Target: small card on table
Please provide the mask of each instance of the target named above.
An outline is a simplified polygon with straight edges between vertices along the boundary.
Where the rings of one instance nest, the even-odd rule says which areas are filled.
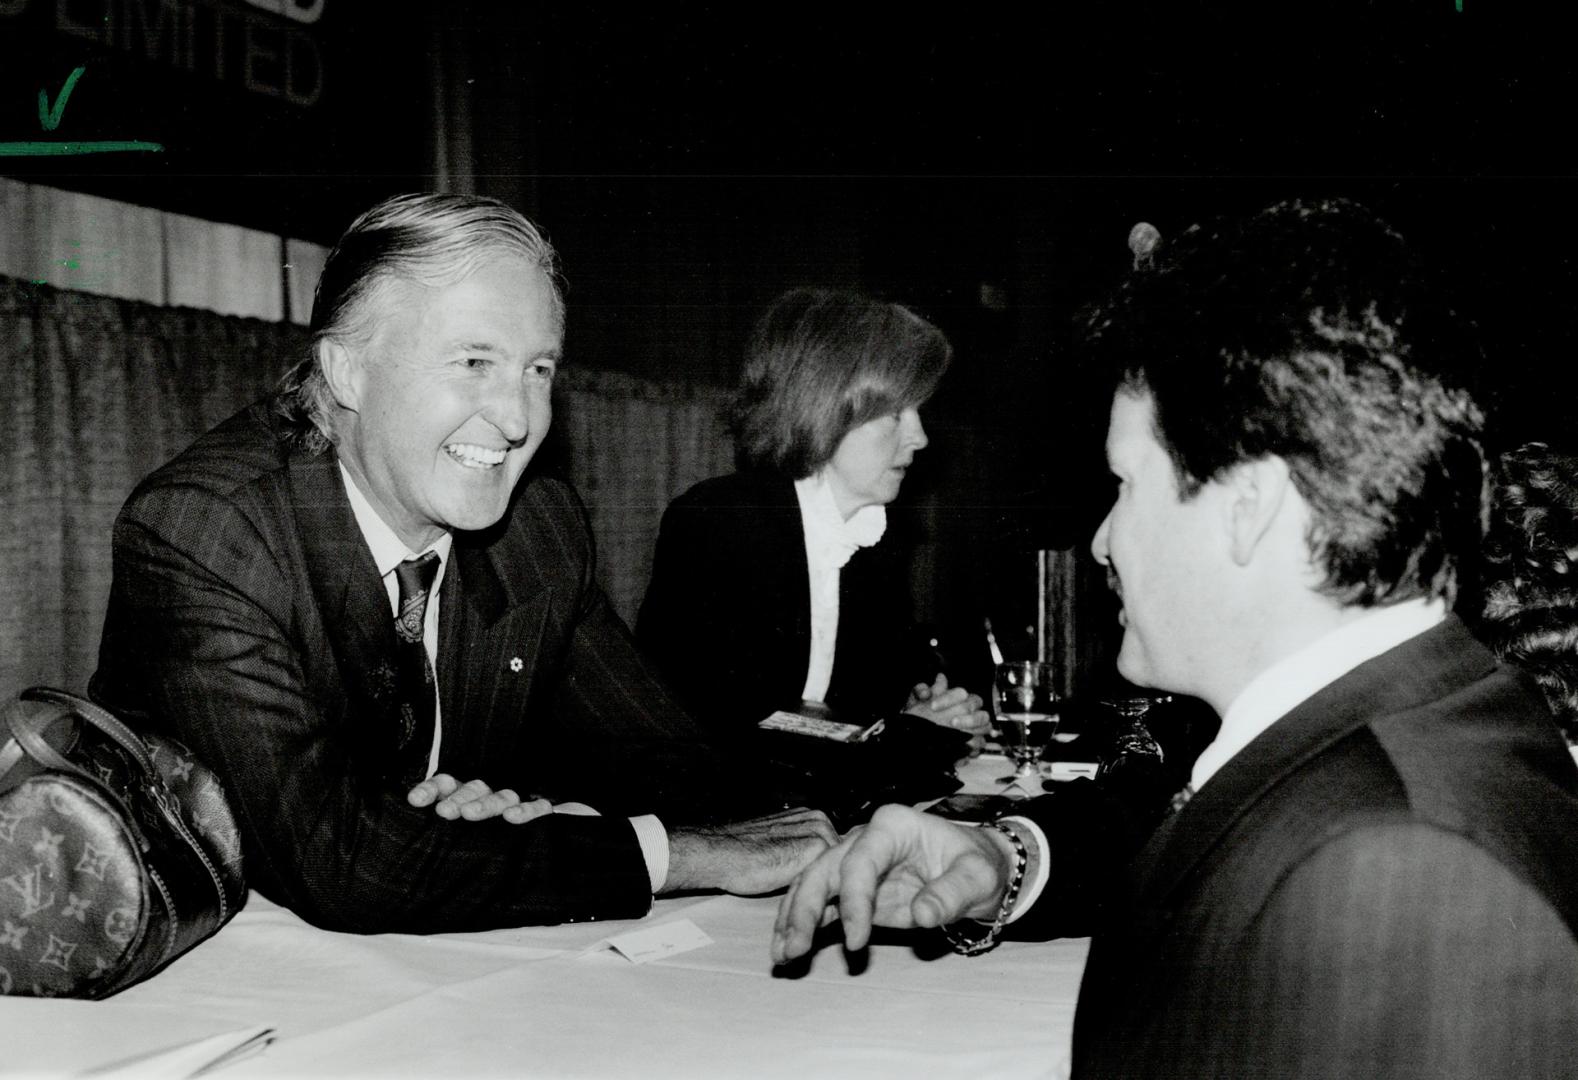
[[[610,948],[634,964],[643,964],[712,944],[713,940],[689,919],[681,919],[655,926],[647,927],[603,939],[583,952],[583,956]]]

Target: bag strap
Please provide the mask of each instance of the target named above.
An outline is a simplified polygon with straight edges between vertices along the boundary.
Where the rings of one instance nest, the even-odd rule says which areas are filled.
[[[51,746],[43,732],[60,716],[58,712],[46,710],[30,710],[14,707],[7,710],[6,720],[12,739],[5,749],[3,764],[7,772],[24,753],[44,768],[62,772],[97,782],[86,770],[62,755]]]
[[[35,686],[23,692],[19,700],[6,708],[4,718],[14,740],[3,749],[7,755],[14,748],[19,748],[46,769],[79,778],[106,795],[119,809],[121,818],[134,836],[140,851],[147,852],[150,846],[142,829],[116,793],[106,788],[97,777],[56,750],[44,735],[48,727],[64,715],[82,718],[98,727],[101,719],[93,713],[108,714],[98,706],[65,692]],[[134,744],[127,748],[142,769],[163,813],[169,818],[171,812],[162,796],[163,789],[146,748],[117,720],[111,717],[112,725],[121,731],[107,730],[110,737],[123,746],[122,735],[130,736]],[[53,706],[46,709],[27,709],[18,707],[21,701],[34,701]],[[7,771],[17,759],[9,758],[1,762]]]
[[[159,776],[147,746],[131,729],[105,709],[80,696],[49,687],[36,686],[24,690],[20,696],[22,700],[43,702],[63,708],[87,722],[109,737],[134,758],[147,778],[155,781]],[[36,743],[17,737],[29,754],[42,764],[52,768],[72,768],[71,763],[47,744],[42,735],[42,723],[31,727]],[[42,744],[43,754],[35,752],[35,744]],[[16,732],[15,712],[11,725]]]
[[[26,754],[19,741],[13,736],[5,740],[0,746],[0,784]],[[4,707],[4,727],[0,731],[1,737],[11,730],[11,713],[22,711],[18,702],[10,701]]]

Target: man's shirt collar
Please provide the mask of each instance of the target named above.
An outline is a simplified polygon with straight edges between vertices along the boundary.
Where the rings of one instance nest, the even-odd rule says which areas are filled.
[[[1277,662],[1250,681],[1226,709],[1218,736],[1202,753],[1193,767],[1190,784],[1198,790],[1230,759],[1294,707],[1365,662],[1440,624],[1448,615],[1442,600],[1421,598],[1378,608],[1323,636],[1297,652]]]
[[[435,579],[433,588],[437,588],[450,553],[453,537],[448,531],[422,552],[412,552],[375,510],[355,482],[343,463],[339,461],[338,465],[352,510],[361,532],[371,551],[380,577],[386,577],[404,560],[417,557],[429,550],[438,554],[440,559],[440,577]]]

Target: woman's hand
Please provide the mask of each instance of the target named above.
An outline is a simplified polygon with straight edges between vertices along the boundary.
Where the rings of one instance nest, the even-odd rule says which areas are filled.
[[[982,698],[961,687],[949,687],[946,676],[939,673],[933,684],[918,683],[912,688],[904,712],[944,726],[967,732],[972,736],[971,754],[978,752],[990,727],[990,718],[983,708]]]

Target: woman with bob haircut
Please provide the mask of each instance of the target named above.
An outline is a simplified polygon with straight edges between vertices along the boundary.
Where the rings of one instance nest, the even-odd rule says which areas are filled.
[[[795,709],[802,701],[823,702],[841,719],[861,724],[902,710],[980,736],[989,724],[978,697],[950,684],[912,623],[905,560],[886,532],[886,505],[895,499],[913,457],[928,441],[917,410],[930,396],[951,359],[951,347],[940,330],[907,308],[856,294],[820,289],[797,289],[778,297],[754,327],[731,417],[742,470],[699,483],[671,503],[662,520],[651,582],[639,615],[636,636],[695,715],[720,736],[739,738],[776,709]]]

